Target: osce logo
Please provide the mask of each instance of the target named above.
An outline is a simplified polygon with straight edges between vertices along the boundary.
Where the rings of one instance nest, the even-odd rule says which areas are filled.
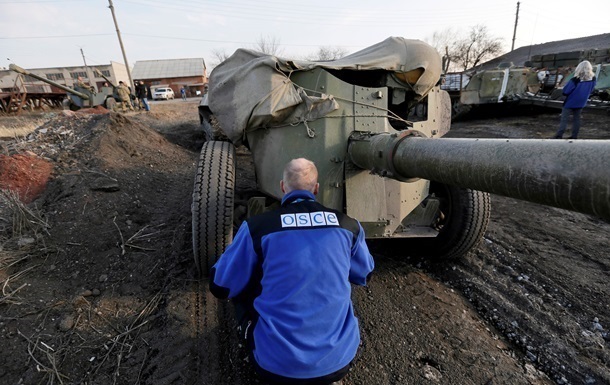
[[[337,215],[331,212],[319,211],[319,212],[288,214],[281,215],[281,221],[282,227],[304,227],[327,226],[339,226]]]

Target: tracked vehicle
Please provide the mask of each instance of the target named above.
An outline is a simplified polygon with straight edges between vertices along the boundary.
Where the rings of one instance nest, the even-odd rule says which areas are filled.
[[[450,130],[451,101],[447,93],[438,87],[442,61],[434,49],[421,41],[390,38],[335,62],[312,62],[287,60],[248,50],[239,50],[211,73],[209,91],[199,108],[203,127],[212,137],[210,117],[214,116],[228,140],[209,140],[203,145],[194,186],[192,209],[193,245],[196,265],[204,276],[232,239],[235,174],[235,146],[248,146],[253,158],[259,195],[248,201],[248,216],[263,211],[282,198],[279,184],[284,164],[298,156],[315,161],[319,171],[320,190],[317,199],[324,205],[344,212],[360,221],[368,238],[409,238],[429,256],[437,258],[457,258],[475,247],[484,234],[491,213],[489,192],[610,218],[610,144],[605,141],[454,139],[441,138]],[[421,103],[427,107],[425,116],[419,119],[412,113]]]

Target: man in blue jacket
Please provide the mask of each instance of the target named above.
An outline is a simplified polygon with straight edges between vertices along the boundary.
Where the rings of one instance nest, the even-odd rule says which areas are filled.
[[[556,139],[561,139],[566,129],[570,113],[573,114],[572,130],[570,139],[576,139],[579,134],[581,113],[589,98],[596,84],[596,79],[593,72],[591,63],[585,60],[578,65],[575,70],[574,77],[563,87],[562,94],[566,96],[562,110],[559,129],[553,138]]]
[[[353,309],[350,284],[365,285],[374,267],[374,262],[365,242],[364,232],[359,222],[338,211],[327,208],[314,200],[319,188],[317,170],[312,161],[299,157],[286,165],[280,187],[284,194],[280,208],[248,219],[241,226],[232,243],[211,270],[210,290],[217,298],[233,298],[241,332],[247,343],[252,361],[258,374],[264,381],[274,384],[329,384],[339,381],[346,375],[358,349],[360,338],[358,322]]]

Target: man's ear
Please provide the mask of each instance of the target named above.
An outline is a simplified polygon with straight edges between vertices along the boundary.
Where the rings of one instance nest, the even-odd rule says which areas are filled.
[[[318,194],[319,188],[319,183],[316,183],[315,188],[314,186],[313,194],[316,195]]]
[[[280,188],[282,193],[285,194],[284,182],[282,179],[280,182]]]

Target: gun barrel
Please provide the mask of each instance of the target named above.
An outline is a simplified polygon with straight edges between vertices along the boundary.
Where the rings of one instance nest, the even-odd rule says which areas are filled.
[[[84,100],[88,100],[89,96],[85,94],[63,85],[38,75],[30,72],[14,64],[10,64],[9,69],[24,75],[26,75],[52,85],[74,95],[78,96]]]
[[[95,69],[95,73],[99,76],[106,80],[111,87],[116,88],[116,85],[107,77],[100,71],[96,68]]]
[[[350,141],[349,150],[350,160],[359,167],[395,179],[422,178],[465,188],[473,189],[571,210],[610,219],[610,141],[602,140],[471,139],[434,139],[403,135],[378,134],[354,136]]]

